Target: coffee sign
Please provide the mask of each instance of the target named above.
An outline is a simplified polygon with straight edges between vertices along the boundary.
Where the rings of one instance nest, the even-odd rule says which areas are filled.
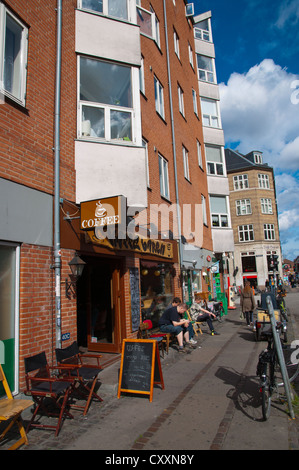
[[[125,224],[126,218],[126,198],[123,196],[114,196],[116,197],[103,198],[85,202],[81,202],[81,230],[91,230],[97,227],[102,227],[112,225],[120,225],[123,221]]]

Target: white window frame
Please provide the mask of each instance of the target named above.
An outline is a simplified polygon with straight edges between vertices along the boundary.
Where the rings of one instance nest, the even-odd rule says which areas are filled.
[[[145,150],[146,164],[146,172],[147,186],[149,189],[150,185],[149,170],[148,147],[148,143],[143,137],[142,139],[142,146]]]
[[[272,241],[276,239],[275,236],[275,231],[274,224],[264,224],[264,239],[267,240],[272,240]]]
[[[238,226],[238,230],[239,242],[242,243],[254,241],[254,233],[253,224],[244,224],[246,225],[242,225]]]
[[[197,151],[198,163],[201,169],[203,167],[202,156],[202,149],[201,144],[197,139]]]
[[[156,43],[160,49],[160,23],[154,10],[152,7],[153,6],[150,6],[150,10],[153,16],[153,38]]]
[[[182,147],[183,158],[184,170],[184,175],[187,180],[190,181],[189,161],[189,153],[187,149],[186,149],[184,145]]]
[[[259,188],[264,189],[270,189],[270,185],[269,176],[268,174],[258,174],[258,184]]]
[[[193,109],[196,116],[198,117],[198,110],[197,99],[197,95],[196,90],[192,89],[192,93],[193,105]]]
[[[174,30],[173,34],[174,40],[174,49],[176,56],[177,54],[178,59],[180,59],[180,55],[179,42],[179,37],[175,29]]]
[[[83,1],[85,0],[78,0],[78,8],[85,11],[91,11],[101,15],[107,16],[120,19],[121,20],[128,21],[129,15],[129,2],[130,1],[126,0],[127,8],[127,18],[117,17],[119,16],[113,16],[109,14],[109,2],[115,2],[115,0],[102,0],[103,2],[103,11],[101,12],[97,10],[94,10],[86,8],[83,7]]]
[[[205,147],[206,161],[207,169],[207,173],[212,176],[217,176],[221,177],[225,176],[225,169],[224,160],[223,147],[219,146],[206,144]],[[210,148],[214,148],[220,151],[221,162],[215,161],[209,160],[208,151],[206,150]],[[212,171],[210,170],[213,169]]]
[[[168,200],[170,199],[169,190],[169,180],[168,165],[168,161],[160,154],[158,154],[159,162],[159,172],[160,190],[160,195]]]
[[[209,31],[198,27],[194,27],[194,35],[196,39],[199,39],[204,41],[211,42],[211,35]]]
[[[213,228],[228,228],[229,226],[229,218],[228,201],[226,196],[221,196],[211,195],[210,198],[210,202],[211,220],[211,224]],[[214,198],[220,198],[225,201],[226,211],[224,212],[214,212],[212,209],[212,199]],[[213,217],[214,219],[217,223],[213,222]]]
[[[197,68],[198,76],[198,80],[203,81],[209,83],[216,83],[216,76],[214,59],[210,57],[205,56],[201,54],[196,54]],[[204,68],[200,68],[198,65],[198,57],[203,57],[211,62],[211,70]]]
[[[261,198],[261,212],[264,214],[273,214],[272,201],[272,199],[270,198]]]
[[[246,174],[239,174],[241,175],[237,175],[233,176],[233,180],[234,190],[241,190],[248,189],[249,187],[248,175]]]
[[[0,52],[0,99],[2,94],[8,97],[24,107],[26,103],[26,87],[27,75],[28,33],[28,29],[6,6],[2,3],[0,3],[0,45],[1,43]],[[19,70],[13,69],[13,75],[17,74],[20,76],[14,78],[14,86],[18,90],[9,90],[5,89],[4,79],[5,67],[5,55],[6,25],[7,17],[17,25],[15,26],[21,27],[21,41],[20,50],[18,54],[18,60]]]
[[[158,114],[164,119],[165,119],[164,100],[164,89],[161,83],[156,76],[154,76],[155,96],[155,108]]]
[[[203,224],[207,226],[208,225],[207,220],[207,214],[206,203],[206,199],[204,195],[201,195],[202,211],[203,220]]]
[[[80,98],[80,59],[86,56],[78,56],[78,120],[78,138],[80,139],[98,141],[107,141],[111,143],[116,143],[118,142],[131,144],[136,141],[136,135],[137,133],[135,128],[137,125],[134,118],[134,95],[133,91],[134,87],[133,78],[133,68],[129,66],[131,75],[132,97],[132,108],[95,102],[82,100]],[[89,135],[85,131],[83,117],[83,106],[100,109],[104,110],[104,136],[102,137]],[[130,114],[131,122],[131,141],[124,137],[125,138],[111,138],[111,121],[110,117],[112,111],[122,112]],[[89,60],[96,60],[100,62],[105,62],[104,60],[94,59]]]
[[[240,200],[236,200],[236,215],[239,216],[248,215],[252,214],[251,205],[251,200],[249,199],[242,199]]]
[[[209,99],[205,98],[201,98],[201,105],[203,122],[203,126],[208,127],[216,128],[220,128],[220,115],[217,100]],[[216,114],[209,114],[205,112],[204,111],[204,103],[211,103],[215,105],[216,109]]]
[[[139,71],[140,89],[140,90],[145,96],[145,85],[144,68],[144,58],[145,57],[141,56],[141,65]]]
[[[188,43],[188,48],[189,62],[193,69],[194,69],[194,62],[193,51],[191,46],[189,42]]]
[[[179,84],[178,86],[178,94],[179,110],[181,114],[185,117],[184,100],[184,93]]]

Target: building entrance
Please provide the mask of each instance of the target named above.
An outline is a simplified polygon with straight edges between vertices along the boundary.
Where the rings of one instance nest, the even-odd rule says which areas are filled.
[[[86,263],[83,273],[77,284],[77,320],[78,344],[87,348],[91,351],[106,352],[120,352],[121,344],[121,333],[120,300],[121,293],[120,286],[120,261],[103,258],[83,256],[79,255]]]

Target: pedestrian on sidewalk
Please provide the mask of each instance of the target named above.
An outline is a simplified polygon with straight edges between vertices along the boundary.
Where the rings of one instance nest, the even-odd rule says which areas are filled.
[[[247,326],[251,326],[253,323],[253,311],[256,307],[255,303],[254,294],[252,289],[248,280],[247,281],[246,279],[244,288],[241,291],[240,303],[241,309],[246,321],[247,325]]]

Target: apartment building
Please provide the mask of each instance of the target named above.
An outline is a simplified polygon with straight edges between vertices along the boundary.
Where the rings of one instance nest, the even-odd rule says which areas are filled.
[[[174,2],[122,0],[80,0],[28,2],[7,0],[0,2],[1,146],[0,193],[1,197],[0,254],[0,297],[2,306],[0,339],[5,351],[5,370],[13,391],[21,390],[24,379],[23,358],[45,350],[50,362],[54,361],[54,347],[66,346],[75,341],[90,351],[120,353],[123,338],[135,337],[143,314],[156,320],[175,294],[189,300],[193,291],[205,289],[205,279],[201,274],[211,266],[213,249],[210,224],[208,189],[197,75],[192,16],[187,15],[184,0]],[[188,284],[192,268],[192,285]]]
[[[209,11],[194,17],[195,52],[196,60],[194,65],[197,70],[203,129],[203,133],[206,164],[204,169],[207,173],[209,200],[211,219],[213,246],[213,260],[211,292],[215,295],[221,292],[227,292],[232,280],[228,277],[227,263],[234,251],[233,229],[231,223],[229,199],[229,189],[224,150],[225,140],[221,120],[220,97],[215,64],[215,49],[213,41],[211,19],[212,15]]]
[[[230,189],[230,204],[235,247],[234,257],[230,262],[230,271],[235,280],[237,286],[243,286],[245,279],[249,279],[253,286],[264,289],[266,280],[275,279],[279,276],[282,280],[282,257],[279,232],[278,217],[274,174],[273,168],[263,161],[263,154],[259,151],[252,151],[245,155],[231,149],[225,149],[226,163]],[[278,261],[278,271],[274,266]]]

